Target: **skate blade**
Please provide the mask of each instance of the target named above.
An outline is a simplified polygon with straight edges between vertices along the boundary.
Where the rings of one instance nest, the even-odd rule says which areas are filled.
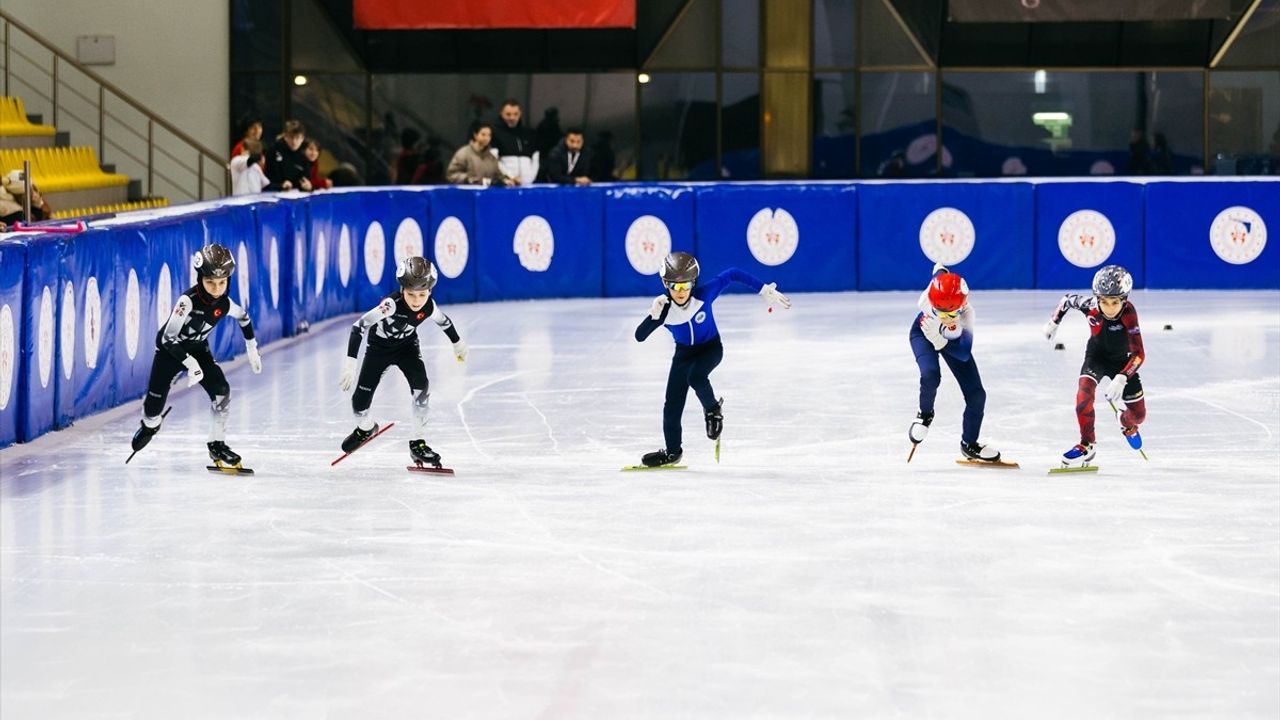
[[[346,452],[331,462],[331,467],[337,464],[347,458],[367,445],[382,434],[393,427],[396,423],[392,422],[379,428],[379,430],[350,452]]]
[[[681,470],[688,469],[688,466],[684,465],[666,465],[656,466],[632,465],[630,466],[625,466],[620,470],[625,472],[630,471],[643,471],[666,470]]]
[[[1050,468],[1048,471],[1049,474],[1064,474],[1071,473],[1096,472],[1100,469],[1099,466],[1093,465],[1086,465],[1084,466],[1068,467]]]
[[[993,461],[986,461],[967,458],[956,459],[957,464],[966,466],[989,467],[1008,469],[1019,469],[1020,465],[1015,462],[1006,462],[1001,460]]]
[[[220,461],[215,461],[215,465],[206,466],[208,471],[217,474],[240,475],[255,475],[254,470],[248,468],[244,468],[238,465],[234,466],[230,466],[225,464]]]
[[[406,469],[411,472],[420,473],[444,475],[455,475],[455,471],[451,468],[424,465],[422,466],[407,466]]]

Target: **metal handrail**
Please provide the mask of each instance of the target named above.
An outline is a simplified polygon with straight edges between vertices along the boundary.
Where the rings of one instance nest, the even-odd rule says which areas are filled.
[[[197,200],[205,200],[205,185],[210,184],[205,177],[205,161],[209,160],[222,170],[222,195],[230,195],[230,174],[224,156],[206,147],[149,109],[137,100],[80,63],[74,58],[46,40],[5,11],[0,10],[0,18],[3,22],[4,92],[10,94],[11,81],[15,79],[38,92],[35,85],[14,73],[11,60],[14,53],[30,61],[51,80],[51,96],[40,95],[52,103],[52,123],[56,126],[60,108],[59,89],[62,85],[82,99],[87,99],[59,77],[64,63],[97,84],[98,90],[97,108],[98,112],[97,144],[99,162],[105,161],[104,152],[108,144],[105,134],[105,118],[109,116],[128,130],[147,141],[146,182],[147,194],[151,195],[156,174],[155,161],[155,128],[160,127],[196,152],[194,168],[163,149],[160,151],[196,176],[197,188],[192,197]],[[25,54],[12,49],[11,29],[16,29],[53,55],[50,71],[46,71]],[[134,109],[145,118],[146,133],[140,132],[106,110],[105,104],[107,92]],[[82,124],[90,126],[79,118],[74,118]],[[161,174],[162,179],[169,180],[167,176]]]

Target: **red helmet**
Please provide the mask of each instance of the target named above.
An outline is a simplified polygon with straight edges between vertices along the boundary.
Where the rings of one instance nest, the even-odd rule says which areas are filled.
[[[960,275],[950,272],[944,272],[937,275],[930,284],[928,290],[929,301],[935,309],[945,312],[956,312],[966,304],[969,290],[966,282]]]

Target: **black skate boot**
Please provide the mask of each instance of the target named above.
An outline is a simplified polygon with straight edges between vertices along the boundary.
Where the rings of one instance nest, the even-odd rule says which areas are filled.
[[[661,449],[654,452],[645,454],[642,458],[642,464],[647,467],[658,467],[677,464],[682,456],[682,452],[678,450],[673,453],[665,449]]]
[[[418,439],[409,441],[409,448],[413,462],[419,467],[427,465],[437,468],[441,468],[441,456],[430,448],[423,439]]]
[[[353,452],[371,437],[378,432],[379,426],[375,423],[372,428],[366,431],[358,427],[342,441],[341,448],[345,454]]]
[[[712,440],[717,440],[721,435],[723,428],[723,420],[722,409],[724,400],[721,397],[713,408],[705,411],[706,429],[707,437]]]
[[[971,443],[966,443],[962,441],[960,445],[962,453],[966,458],[982,462],[990,462],[995,463],[1000,461],[1000,453],[996,450],[988,445],[981,445],[977,442]]]
[[[151,440],[161,427],[158,425],[153,428],[146,425],[145,422],[141,422],[139,428],[133,436],[131,443],[131,448],[135,453],[144,448]]]
[[[239,468],[241,463],[241,456],[234,452],[222,441],[212,441],[207,444],[210,457],[218,467],[224,467]]]

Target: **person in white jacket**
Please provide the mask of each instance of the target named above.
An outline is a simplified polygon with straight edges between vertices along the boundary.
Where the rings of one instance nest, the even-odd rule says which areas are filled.
[[[287,187],[272,188],[269,180],[265,174],[265,160],[263,156],[261,142],[253,139],[246,139],[243,144],[242,152],[231,160],[228,166],[232,176],[232,194],[236,196],[252,194],[256,194],[268,189],[291,189]]]

